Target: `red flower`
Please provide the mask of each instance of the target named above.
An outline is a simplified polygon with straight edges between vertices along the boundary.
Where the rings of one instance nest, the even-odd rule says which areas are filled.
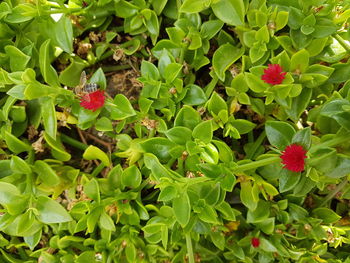
[[[268,64],[268,68],[266,69],[264,69],[264,73],[261,77],[261,79],[265,81],[265,83],[271,84],[273,85],[277,85],[282,83],[285,77],[286,73],[285,71],[284,73],[282,67],[278,64]]]
[[[282,160],[282,164],[284,164],[284,168],[294,172],[300,172],[304,170],[306,154],[307,151],[303,149],[302,145],[292,144],[287,146],[280,157]]]
[[[259,247],[260,243],[260,242],[259,238],[253,237],[251,240],[251,245],[255,248]]]
[[[99,90],[83,95],[80,99],[80,105],[84,108],[90,110],[95,111],[103,106],[105,102],[105,96],[103,91]]]

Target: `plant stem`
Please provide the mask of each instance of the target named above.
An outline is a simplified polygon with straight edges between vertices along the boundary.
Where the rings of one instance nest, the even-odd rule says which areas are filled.
[[[350,45],[338,34],[334,34],[333,36],[339,43],[347,52],[348,53],[350,53]]]
[[[104,168],[106,166],[102,163],[100,163],[93,171],[91,174],[92,177],[96,177]]]
[[[186,242],[188,257],[188,262],[191,263],[195,263],[194,258],[192,243],[190,233],[187,233],[186,236]]]
[[[66,135],[61,133],[60,136],[61,140],[66,143],[74,147],[75,148],[85,151],[87,149],[88,145],[85,144],[80,142],[81,141],[78,141]]]
[[[151,128],[149,131],[148,138],[150,138],[154,137],[154,136],[156,132],[155,128]]]
[[[271,157],[248,163],[240,165],[234,168],[234,172],[242,172],[248,170],[253,169],[270,164],[277,162],[280,162],[281,160],[279,156],[273,156],[275,157]]]
[[[250,148],[248,152],[247,151],[246,159],[250,159],[253,158],[253,157],[260,145],[262,145],[262,143],[266,136],[266,132],[264,130],[259,136],[252,146]]]
[[[345,180],[343,181],[332,191],[325,197],[323,201],[318,207],[322,207],[330,200],[341,190],[345,187],[348,182],[347,179],[343,179]]]
[[[79,12],[83,10],[80,8],[67,8],[65,9],[58,9],[48,10],[44,12],[47,14],[57,14],[64,13],[66,14],[68,13]]]
[[[183,176],[184,174],[184,166],[183,168],[184,164],[184,161],[181,157],[177,159],[178,161],[177,165],[177,169],[176,172]]]
[[[330,140],[328,140],[324,142],[314,146],[308,151],[310,152],[314,152],[319,149],[322,148],[327,147],[331,147],[336,146],[340,144],[349,140],[350,133],[347,133],[343,135]]]
[[[28,155],[26,161],[28,164],[34,164],[35,158],[35,154],[34,150],[30,150],[32,151],[28,151]]]

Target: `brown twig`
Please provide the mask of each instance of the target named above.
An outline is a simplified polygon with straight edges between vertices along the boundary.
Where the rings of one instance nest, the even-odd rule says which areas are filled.
[[[93,135],[89,133],[85,132],[83,132],[85,136],[86,136],[103,146],[105,146],[108,150],[109,153],[111,153],[111,147],[112,149],[111,143],[106,142],[101,139],[100,139]]]

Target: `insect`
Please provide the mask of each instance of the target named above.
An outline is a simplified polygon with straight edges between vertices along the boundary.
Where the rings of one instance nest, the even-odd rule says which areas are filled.
[[[79,97],[84,97],[85,100],[89,101],[90,99],[90,97],[88,96],[84,96],[90,93],[92,93],[98,90],[99,89],[99,85],[96,83],[87,83],[87,79],[85,71],[82,71],[80,78],[80,82],[79,85],[76,86],[74,90],[75,94]]]

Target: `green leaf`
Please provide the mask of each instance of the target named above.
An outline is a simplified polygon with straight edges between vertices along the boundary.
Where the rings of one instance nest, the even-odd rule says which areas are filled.
[[[102,229],[106,229],[106,230],[114,232],[116,230],[115,225],[113,221],[110,216],[105,213],[107,212],[102,212],[100,216],[99,223],[99,224]]]
[[[39,196],[36,203],[36,207],[39,213],[38,218],[41,222],[45,224],[58,223],[73,221],[71,217],[65,209],[58,203],[50,198],[46,196]]]
[[[211,142],[213,135],[212,125],[212,121],[210,120],[199,123],[195,128],[194,127],[192,134],[193,138],[198,139],[207,144]]]
[[[28,211],[18,217],[20,218],[17,227],[17,232],[20,236],[23,233],[25,233],[32,228],[33,225],[36,220],[35,221],[35,217],[32,211],[30,210],[26,210]]]
[[[55,108],[54,99],[53,99],[49,97],[40,98],[41,113],[43,120],[45,131],[49,136],[56,140],[57,128],[57,120]]]
[[[153,64],[145,60],[142,60],[141,67],[141,73],[142,77],[144,77],[148,79],[155,80],[159,80],[160,76],[159,72],[156,66]]]
[[[128,243],[125,249],[126,257],[128,262],[131,263],[136,262],[137,252],[135,247],[133,243],[129,242]]]
[[[330,75],[329,81],[332,83],[339,83],[347,81],[350,74],[350,63],[338,63],[331,66],[335,69],[335,70],[331,76]]]
[[[265,25],[262,27],[257,31],[255,36],[256,40],[260,42],[261,43],[268,43],[270,39],[270,33],[269,33],[267,25]]]
[[[257,76],[251,73],[245,73],[245,80],[249,88],[253,91],[258,93],[263,92],[269,88],[269,85],[263,81]]]
[[[154,11],[149,9],[143,9],[140,13],[142,16],[143,23],[146,27],[150,34],[153,35],[158,36],[159,32],[159,24],[158,17]],[[156,43],[153,41],[151,41],[155,43],[152,44],[155,44]]]
[[[39,175],[40,180],[48,186],[55,186],[59,184],[60,182],[60,180],[58,176],[54,170],[50,167],[50,165],[45,162],[41,160],[37,160],[34,165],[35,172]]]
[[[279,13],[278,11],[275,21],[276,31],[277,31],[283,28],[287,25],[288,21],[289,13],[286,11],[280,11]]]
[[[217,218],[218,216],[215,210],[212,206],[205,204],[203,208],[202,209],[201,213],[198,214],[198,218],[204,222],[212,224],[217,224],[219,223]]]
[[[244,25],[245,8],[243,0],[216,0],[214,1],[213,1],[211,6],[215,15],[221,20],[229,25],[237,26],[240,25]]]
[[[244,47],[239,48],[232,45],[228,43],[226,43],[218,48],[215,52],[213,56],[213,60],[212,62],[214,70],[219,79],[223,81],[225,80],[225,71],[236,61],[243,55],[245,50]]]
[[[25,54],[15,46],[8,45],[4,48],[5,50],[7,55],[9,56],[10,60],[10,67],[12,72],[25,70],[26,67],[31,57]]]
[[[167,3],[168,0],[158,0],[160,1],[156,1],[152,2],[153,9],[154,9],[158,16],[159,15],[162,13],[162,12]]]
[[[282,150],[288,145],[290,144],[295,132],[294,128],[289,124],[285,122],[277,121],[266,121],[265,126],[266,134],[271,145],[272,145]]]
[[[218,20],[210,20],[203,23],[202,22],[200,33],[202,38],[205,39],[210,39],[214,37],[220,30],[224,24],[222,21]]]
[[[45,141],[51,149],[51,152],[52,156],[58,160],[63,161],[68,161],[71,159],[71,155],[66,151],[60,140],[60,137],[56,137],[56,140],[55,140],[50,136],[46,133],[44,133],[44,137]]]
[[[209,8],[210,4],[211,4],[211,0],[185,0],[181,6],[180,8],[180,12],[187,13],[198,13],[204,10],[205,9]]]
[[[170,63],[170,64],[166,66],[164,72],[163,77],[166,81],[166,83],[171,83],[177,78],[181,71],[183,66],[178,63]]]
[[[105,90],[107,85],[106,82],[106,78],[104,73],[102,69],[103,68],[98,68],[98,70],[94,72],[94,73],[88,81],[88,83],[97,83],[103,91],[104,90]]]
[[[31,169],[29,165],[22,159],[17,156],[13,156],[11,159],[10,166],[12,171],[15,173],[29,174],[31,173]]]
[[[124,186],[132,188],[136,188],[139,186],[140,186],[142,180],[142,176],[138,168],[134,165],[133,165],[131,166],[130,166],[124,170],[121,176],[122,178],[122,182]]]
[[[83,158],[87,160],[92,160],[99,159],[104,165],[108,167],[110,165],[110,161],[108,155],[98,148],[92,145],[91,145],[84,151]]]
[[[209,163],[201,163],[196,165],[198,166],[198,167],[203,174],[207,177],[215,179],[222,175],[223,173],[221,167],[215,164]]]
[[[247,120],[243,119],[237,119],[230,122],[233,126],[235,128],[238,130],[239,134],[245,134],[253,130],[256,125],[256,124],[253,123]]]
[[[222,202],[218,205],[215,206],[216,210],[223,214],[223,218],[230,221],[235,221],[236,219],[236,215],[233,208],[228,203],[224,201],[225,202]]]
[[[98,119],[95,124],[95,126],[96,130],[105,132],[108,131],[113,131],[113,127],[112,122],[109,118],[105,117],[101,117],[103,118]]]
[[[175,117],[174,126],[183,126],[188,128],[192,130],[201,120],[201,117],[199,113],[191,107],[186,105],[184,106],[183,106]]]
[[[302,73],[305,72],[309,65],[309,52],[304,49],[303,49],[295,53],[291,58],[290,72],[294,72],[298,70]]]
[[[312,215],[318,218],[322,219],[325,224],[331,224],[336,223],[340,218],[341,220],[341,216],[340,216],[332,210],[328,208],[324,207],[319,207],[321,208],[317,208],[312,211]]]
[[[310,56],[310,57],[315,56],[321,53],[325,47],[326,44],[328,40],[328,38],[323,38],[319,39],[313,39],[309,45],[307,46],[306,50],[309,52]]]
[[[184,104],[191,105],[199,105],[205,103],[207,100],[207,98],[202,88],[194,84],[190,84],[186,86],[185,89],[187,89],[186,95],[182,101]]]
[[[145,165],[147,168],[151,170],[153,175],[156,179],[158,181],[163,177],[170,177],[170,172],[159,162],[158,158],[154,155],[149,153],[145,153],[144,155],[144,159]]]
[[[302,129],[298,131],[297,132],[293,137],[292,139],[292,143],[294,143],[302,145],[304,149],[308,150],[311,146],[311,128],[309,127]]]
[[[207,205],[213,206],[217,204],[219,202],[220,196],[221,190],[220,192],[221,187],[219,183],[215,183],[217,184],[210,184],[209,187],[205,188],[203,186],[203,198],[205,201]]]
[[[174,198],[172,204],[174,212],[176,219],[180,224],[183,227],[185,227],[189,221],[190,219],[190,214],[191,210],[190,201],[187,193],[185,192]]]
[[[52,44],[59,47],[64,51],[70,54],[72,53],[73,49],[73,29],[71,20],[68,16],[64,15],[62,15],[60,19],[56,22],[50,17],[44,21],[42,21],[39,25],[39,27],[43,35],[46,39],[50,39],[52,40]]]
[[[132,116],[136,115],[136,113],[133,108],[130,102],[124,95],[120,94],[117,94],[114,99],[114,103],[110,103],[106,104],[106,108],[110,111],[111,117],[114,120],[122,120]]]
[[[81,73],[84,68],[88,66],[87,62],[81,59],[71,59],[71,64],[67,67],[60,73],[59,78],[60,83],[67,86],[74,87],[78,85],[79,83]]]
[[[24,239],[25,243],[28,245],[31,250],[35,250],[34,249],[39,242],[40,242],[42,235],[42,231],[40,230],[34,234],[30,236],[25,236]]]
[[[313,37],[316,38],[322,38],[327,37],[331,35],[336,32],[338,28],[337,27],[333,22],[331,19],[325,18],[317,18],[317,20],[315,26],[315,30],[312,34]]]
[[[10,118],[15,122],[22,122],[26,121],[27,116],[26,115],[26,111],[24,106],[18,106],[14,105],[14,107],[13,105],[9,114]]]
[[[18,23],[22,23],[30,20],[37,16],[37,10],[35,7],[35,5],[28,3],[22,3],[24,4],[19,4],[12,9],[7,16],[6,19],[7,22],[16,24]]]
[[[100,188],[98,183],[96,179],[94,178],[91,179],[91,180],[87,182],[84,186],[84,193],[90,198],[94,200],[98,203],[100,202]]]
[[[260,229],[266,234],[270,235],[274,232],[275,228],[275,219],[273,216],[272,218],[268,218],[262,222],[256,223],[256,226]]]
[[[165,134],[169,140],[177,144],[184,145],[186,144],[186,142],[191,140],[192,136],[192,132],[189,128],[178,126],[176,127],[174,127],[166,131]]]
[[[308,105],[310,101],[312,94],[312,89],[307,88],[303,88],[299,96],[296,97],[292,99],[291,106],[291,108],[289,109],[284,109],[288,115],[292,120],[297,121],[302,113],[303,113],[305,109]]]
[[[162,201],[165,202],[173,200],[177,195],[177,188],[171,185],[169,185],[162,189],[158,197],[158,201]]]
[[[216,148],[213,144],[210,143],[201,148],[205,151],[201,151],[200,156],[205,162],[213,164],[217,164],[219,160],[219,156],[218,152]]]
[[[240,197],[242,202],[249,210],[254,211],[257,207],[258,203],[258,199],[256,199],[254,194],[253,193],[253,188],[250,181],[244,181],[246,182],[241,182],[241,186]]]
[[[60,87],[60,82],[59,84],[58,76],[56,70],[52,67],[51,62],[50,55],[52,52],[50,43],[51,39],[47,39],[40,47],[39,54],[40,55],[39,64],[41,73],[46,83],[47,83],[54,87]]]
[[[210,236],[213,243],[216,247],[223,251],[225,248],[225,237],[222,233],[221,231],[215,231],[217,232],[211,231],[210,232]]]
[[[12,184],[4,182],[0,182],[0,203],[3,205],[9,204],[14,201],[17,199],[15,198],[20,198],[20,193],[16,186],[15,186]]]
[[[340,178],[346,176],[350,173],[350,158],[343,156],[338,156],[336,163],[336,166],[331,171],[326,173],[325,175],[332,178]]]
[[[118,17],[126,18],[130,17],[134,15],[138,12],[139,7],[138,6],[128,2],[124,0],[120,0],[122,1],[114,1],[115,5],[114,9]]]
[[[345,129],[350,130],[350,122],[349,118],[350,116],[350,112],[348,111],[343,110],[350,105],[349,101],[344,99],[335,99],[325,104],[321,110],[320,114],[323,116],[327,116],[327,117],[335,119],[339,124],[345,128]]]
[[[286,192],[294,188],[298,183],[300,179],[300,173],[295,173],[290,171],[286,169],[282,169],[280,173],[279,182],[279,192],[284,193],[282,192]]]
[[[260,238],[260,243],[259,248],[260,248],[265,251],[268,252],[277,252],[277,250],[275,246],[269,241],[264,238]]]
[[[212,141],[219,151],[219,156],[220,160],[226,163],[228,163],[234,160],[234,158],[232,150],[227,144],[221,141],[216,140],[212,140]]]
[[[148,139],[141,143],[141,146],[146,152],[151,153],[157,156],[161,162],[165,162],[169,160],[171,158],[170,151],[174,146],[175,148],[175,144],[169,140],[165,138],[158,137],[156,138],[152,138]]]
[[[33,148],[28,144],[22,141],[10,133],[6,131],[5,132],[5,141],[7,146],[13,153],[18,154],[22,152],[29,151]]]
[[[89,262],[94,263],[96,262],[95,257],[96,259],[96,253],[93,251],[86,251],[82,252],[76,259],[75,262],[78,263],[82,263]]]
[[[226,110],[227,112],[228,108],[227,105],[225,101],[218,93],[214,92],[213,92],[211,97],[209,101],[208,102],[208,110],[216,115],[217,115],[221,112],[220,111]]]
[[[269,203],[261,200],[258,203],[257,207],[254,211],[248,210],[247,217],[247,223],[257,223],[265,221],[268,218],[270,214],[270,207]]]

